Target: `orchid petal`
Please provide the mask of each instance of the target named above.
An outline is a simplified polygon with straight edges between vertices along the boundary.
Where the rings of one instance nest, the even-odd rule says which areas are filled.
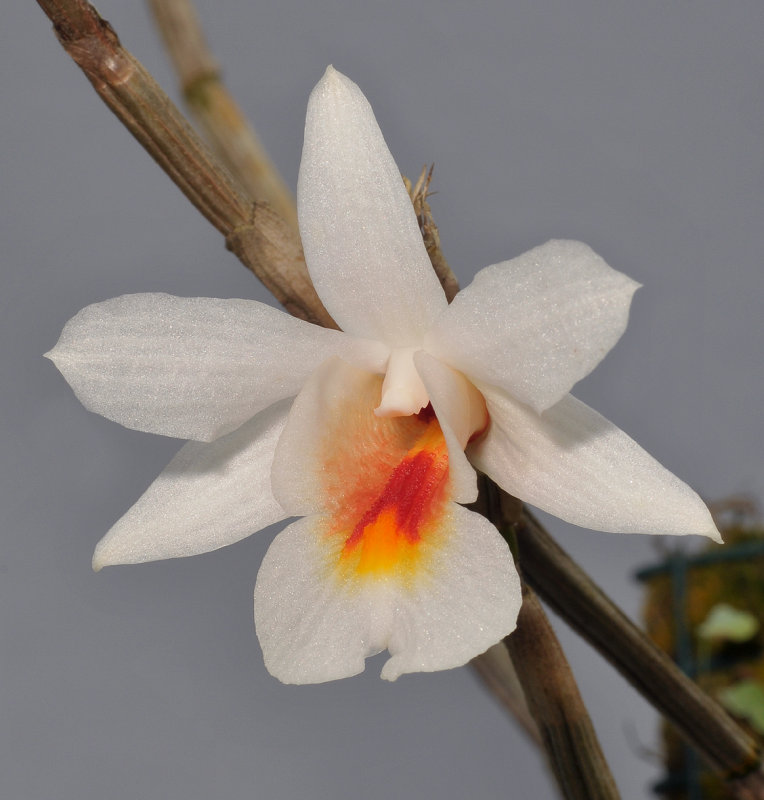
[[[425,339],[425,348],[472,379],[497,386],[538,411],[548,408],[562,398],[576,382],[589,373],[615,344],[625,330],[632,295],[639,285],[623,274],[612,269],[586,245],[579,242],[558,240],[548,242],[516,258],[481,270],[470,285],[458,294]]]
[[[270,485],[270,469],[277,440],[284,426],[290,405],[289,401],[283,401],[262,412],[235,431],[210,443],[188,442],[135,504],[111,529],[98,544],[93,559],[94,570],[111,565],[143,562],[197,554],[215,550],[238,541],[263,528],[288,516],[273,497]]]
[[[309,516],[292,523],[274,539],[260,567],[254,593],[254,614],[256,630],[268,671],[284,683],[318,683],[354,675],[363,671],[365,658],[383,648],[370,637],[376,620],[386,632],[385,609],[376,608],[371,596],[356,597],[337,586],[333,577],[325,540],[320,533],[318,516]]]
[[[485,427],[488,420],[485,403],[479,392],[462,375],[423,351],[419,351],[414,357],[415,364],[424,384],[448,446],[450,475],[453,487],[453,501],[460,503],[472,503],[477,499],[478,491],[476,473],[465,456],[464,450],[471,436]]]
[[[86,307],[67,323],[55,348],[47,354],[66,378],[85,407],[131,428],[176,437],[208,441],[231,431],[272,403],[296,394],[307,376],[321,361],[337,352],[367,364],[369,369],[383,368],[388,351],[376,342],[364,342],[303,322],[260,302],[233,299],[179,298],[164,294],[126,295]]]
[[[427,567],[427,579],[413,581],[411,587],[397,595],[388,647],[391,657],[384,666],[381,675],[383,679],[394,680],[402,674],[417,671],[432,671],[460,666],[506,636],[514,630],[522,600],[520,581],[509,548],[494,526],[478,514],[452,503],[449,510],[449,523],[452,533],[439,549]]]
[[[323,303],[342,329],[356,336],[380,340],[392,347],[416,346],[447,303],[427,255],[408,193],[380,131],[371,108],[358,86],[330,66],[310,96],[306,121],[304,146],[298,182],[297,197],[300,230],[309,272]]]
[[[275,538],[261,566],[255,589],[255,622],[266,665],[270,673],[286,683],[316,683],[354,675],[364,670],[364,658],[388,648],[391,654],[381,676],[392,681],[405,672],[445,669],[462,665],[514,630],[521,601],[520,583],[508,547],[493,526],[478,515],[450,502],[443,523],[443,534],[423,560],[420,571],[412,576],[367,577],[346,573],[336,567],[337,543],[325,535],[322,517],[315,516],[296,521]]]
[[[699,534],[721,541],[708,509],[693,490],[661,465],[621,430],[596,412],[570,395],[540,415],[494,387],[480,385],[492,420],[487,434],[468,448],[469,460],[510,494],[574,524],[598,530],[680,535]]]

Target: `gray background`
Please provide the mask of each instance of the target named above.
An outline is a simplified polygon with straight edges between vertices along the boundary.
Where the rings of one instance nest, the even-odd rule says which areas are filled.
[[[209,556],[91,573],[89,560],[96,541],[139,495],[179,446],[176,441],[129,431],[85,411],[42,353],[54,345],[63,323],[84,305],[122,293],[159,290],[180,294],[266,298],[256,281],[223,248],[221,240],[111,116],[60,48],[34,1],[5,5],[0,32],[2,183],[2,450],[2,549],[0,553],[0,793],[11,800],[309,798],[550,798],[555,795],[540,760],[466,669],[382,683],[379,658],[358,678],[316,687],[284,687],[264,671],[251,620],[251,588],[271,531]],[[436,161],[434,209],[447,255],[464,283],[482,266],[510,257],[552,237],[579,238],[644,285],[634,302],[631,325],[614,352],[576,391],[710,499],[745,490],[763,495],[761,310],[764,239],[764,5],[761,1],[481,2],[298,0],[253,3],[203,0],[202,12],[229,82],[292,186],[296,179],[307,95],[329,61],[351,76],[367,92],[401,169],[413,176],[425,162]],[[560,632],[625,798],[645,798],[655,775],[656,717],[609,667],[560,623]],[[641,594],[630,573],[656,557],[656,539],[584,532],[551,520],[552,531],[632,616],[638,616]],[[166,87],[174,84],[142,4],[103,0],[99,8]]]

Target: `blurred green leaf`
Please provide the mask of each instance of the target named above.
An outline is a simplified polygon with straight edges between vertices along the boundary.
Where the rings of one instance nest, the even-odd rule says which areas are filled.
[[[706,618],[698,627],[696,633],[702,638],[707,640],[720,639],[736,642],[748,641],[755,636],[759,629],[759,621],[754,615],[747,611],[737,609],[725,603],[720,603],[712,607]]]
[[[759,733],[764,733],[764,685],[754,680],[745,680],[719,691],[718,698],[724,707],[737,716],[747,720]]]

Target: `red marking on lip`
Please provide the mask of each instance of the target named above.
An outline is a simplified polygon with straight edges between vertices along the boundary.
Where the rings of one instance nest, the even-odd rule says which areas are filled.
[[[447,459],[435,452],[422,450],[413,456],[405,459],[394,470],[382,493],[354,527],[353,531],[346,541],[346,547],[351,548],[363,537],[364,530],[371,524],[386,510],[394,510],[397,533],[412,542],[420,540],[420,524],[430,508],[447,473]],[[441,465],[437,464],[438,459],[446,462]]]
[[[438,518],[444,503],[448,477],[448,453],[438,422],[433,418],[416,444],[393,469],[386,483],[353,527],[343,546],[342,555],[346,557],[354,553],[359,554],[358,572],[388,572],[411,560],[429,525]]]

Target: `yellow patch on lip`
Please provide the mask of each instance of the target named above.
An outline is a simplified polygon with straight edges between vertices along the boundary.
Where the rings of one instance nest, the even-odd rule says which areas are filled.
[[[381,513],[361,531],[357,539],[353,533],[346,541],[342,551],[342,559],[352,561],[354,570],[358,575],[372,575],[389,574],[399,569],[402,565],[413,566],[416,559],[418,541],[411,541],[399,534],[396,524],[395,509],[387,509]]]

